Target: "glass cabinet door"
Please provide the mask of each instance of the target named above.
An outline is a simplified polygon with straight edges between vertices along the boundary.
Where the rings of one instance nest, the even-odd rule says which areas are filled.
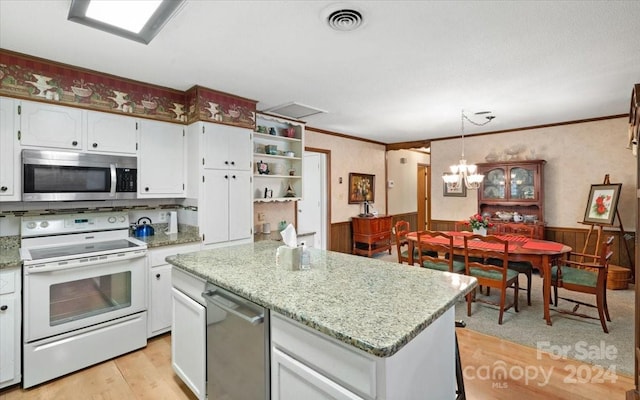
[[[535,200],[535,195],[536,195],[534,178],[535,174],[535,168],[514,167],[510,169],[510,173],[509,177],[510,181],[510,190],[509,195],[511,199]]]
[[[483,190],[482,197],[486,200],[498,200],[506,198],[505,188],[506,182],[506,170],[503,168],[495,168],[486,172],[483,184]]]

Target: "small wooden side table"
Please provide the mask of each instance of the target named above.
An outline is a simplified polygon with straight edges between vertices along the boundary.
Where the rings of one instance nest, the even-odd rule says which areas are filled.
[[[369,257],[376,253],[387,251],[391,254],[391,242],[392,216],[383,216],[363,217],[352,217],[352,230],[353,234],[352,239],[352,254],[365,255]]]

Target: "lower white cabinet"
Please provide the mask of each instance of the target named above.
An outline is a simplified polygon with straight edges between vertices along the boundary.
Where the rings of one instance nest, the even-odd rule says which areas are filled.
[[[196,396],[200,400],[206,400],[206,359],[207,355],[206,346],[206,309],[202,295],[205,289],[205,282],[193,276],[175,268],[172,271],[172,281],[174,286],[171,290],[173,295],[173,323],[171,347],[172,367],[174,371]]]
[[[21,171],[20,167],[21,163],[19,150],[17,148],[17,138],[19,127],[19,118],[16,111],[18,101],[7,98],[0,98],[0,161],[0,201],[20,201],[21,197]]]
[[[148,253],[149,265],[149,299],[147,336],[150,337],[170,331],[172,326],[172,294],[171,289],[172,285],[171,272],[173,267],[164,260],[168,256],[200,250],[200,243],[194,244],[174,245],[150,249]]]
[[[272,367],[272,391],[271,395],[273,400],[296,400],[300,399],[311,400],[362,400],[363,398],[357,395],[284,353],[277,348],[273,348],[271,353],[272,359],[271,363]]]
[[[21,382],[21,272],[21,268],[17,267],[0,270],[0,388],[15,384]]]

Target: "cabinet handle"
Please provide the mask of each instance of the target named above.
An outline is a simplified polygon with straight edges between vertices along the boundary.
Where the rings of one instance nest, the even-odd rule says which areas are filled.
[[[93,148],[97,148],[98,146],[98,144],[97,143],[93,143],[92,146]]]
[[[145,187],[145,191],[148,192],[149,191],[149,187]]]
[[[235,179],[236,179],[236,175],[232,175],[232,178]]]
[[[230,177],[227,175],[225,175],[224,178],[227,179]]]
[[[235,162],[233,161],[231,161],[231,165],[235,165]]]
[[[9,189],[5,186],[1,186],[3,187],[0,187],[0,191],[1,191],[3,192],[8,190]]]
[[[0,311],[5,311],[9,308],[8,307],[7,305],[3,305],[1,306],[0,307]]]
[[[224,165],[229,165],[229,162],[227,161],[223,162],[226,164]]]
[[[73,146],[77,146],[78,144],[78,142],[77,141],[73,141],[72,144]]]
[[[159,273],[156,274],[156,279],[158,279],[159,280],[161,276],[161,274]]]

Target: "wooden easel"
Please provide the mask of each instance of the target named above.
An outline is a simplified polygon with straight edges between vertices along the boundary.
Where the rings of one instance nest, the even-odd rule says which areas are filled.
[[[604,226],[610,227],[614,227],[614,224],[609,224],[586,222],[579,222],[582,224],[590,226],[589,230],[587,234],[584,246],[582,252],[583,254],[587,254],[587,249],[589,244],[590,238],[594,230],[594,226],[598,227],[596,244],[595,253],[599,252],[599,245],[601,241]],[[634,269],[635,271],[634,263],[634,259],[631,254],[626,238],[627,235],[623,228],[622,221],[619,214],[619,211],[616,207],[616,213],[613,222],[617,216],[619,224],[619,228],[624,246],[631,265],[631,274],[633,280]],[[606,174],[604,180],[603,184],[610,184],[609,174]]]

